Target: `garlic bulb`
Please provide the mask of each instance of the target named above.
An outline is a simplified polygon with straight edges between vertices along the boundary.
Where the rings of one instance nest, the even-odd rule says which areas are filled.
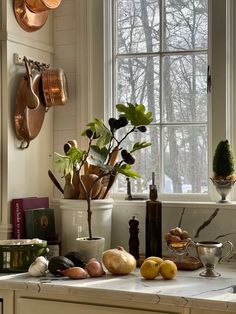
[[[31,276],[37,277],[45,275],[46,272],[48,268],[48,262],[45,257],[41,256],[40,256],[35,259],[35,260],[29,267],[28,271]]]

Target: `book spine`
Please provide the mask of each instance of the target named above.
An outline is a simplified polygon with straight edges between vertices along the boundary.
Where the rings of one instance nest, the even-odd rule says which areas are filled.
[[[25,226],[24,217],[23,200],[21,199],[16,199],[12,200],[12,228],[13,226],[12,237],[14,239],[24,239],[25,237]]]
[[[25,213],[25,231],[26,237],[27,239],[31,239],[35,238],[34,229],[35,225],[34,227],[34,220],[33,222],[34,214],[34,210],[30,209],[32,210],[27,210]]]

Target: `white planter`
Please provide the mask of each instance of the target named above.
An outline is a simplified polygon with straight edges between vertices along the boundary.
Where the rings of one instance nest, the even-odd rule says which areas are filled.
[[[70,251],[77,251],[77,243],[76,239],[83,237],[88,237],[87,214],[87,203],[85,200],[69,199],[61,199],[59,208],[61,212],[61,228],[62,254],[65,254]],[[105,244],[104,249],[109,249],[111,245],[111,229],[112,217],[113,199],[103,199],[101,200],[94,200],[91,202],[92,214],[92,228],[93,236],[105,237]]]
[[[105,239],[102,237],[95,237],[95,239],[91,240],[86,239],[88,238],[80,238],[76,239],[77,245],[77,250],[80,254],[82,260],[86,262],[88,262],[91,258],[95,258],[99,261],[101,262],[102,260],[102,254],[104,250],[105,243]]]

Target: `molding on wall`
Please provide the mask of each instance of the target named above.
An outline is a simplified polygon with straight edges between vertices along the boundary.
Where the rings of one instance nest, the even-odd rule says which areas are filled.
[[[3,224],[1,225],[0,226],[0,240],[10,239],[12,235],[12,225],[10,224]]]
[[[76,13],[78,21],[76,25],[77,29],[76,46],[77,56],[76,54],[77,74],[79,72],[77,86],[77,95],[78,103],[82,105],[78,108],[77,125],[77,134],[79,135],[87,123],[95,117],[100,118],[104,118],[104,70],[103,47],[103,43],[102,39],[103,35],[103,0],[88,0],[86,1],[80,0],[76,2]],[[82,138],[81,145],[85,145]]]
[[[1,112],[0,110],[1,118],[0,126],[1,128],[1,159],[0,157],[1,165],[1,178],[5,178],[4,179],[4,185],[0,178],[1,186],[1,224],[7,224],[8,220],[10,214],[8,210],[8,193],[7,189],[8,183],[8,161],[7,163],[8,155],[8,122],[6,118],[9,114],[9,107],[7,104],[8,83],[7,60],[7,45],[6,41],[1,41],[1,60],[0,64],[1,78],[4,77],[4,81],[2,78],[0,87],[1,89],[0,93],[1,97]]]
[[[52,45],[48,45],[44,43],[35,41],[30,39],[11,32],[6,33],[7,32],[2,32],[7,34],[3,34],[5,37],[6,35],[6,40],[22,45],[39,50],[45,52],[52,54],[54,53],[54,49]],[[1,36],[1,32],[0,35]],[[1,37],[0,38],[1,40]]]
[[[0,11],[1,9],[0,13],[1,11],[0,19],[1,31],[6,29],[6,26],[7,22],[6,24],[7,14],[7,1],[0,1]]]
[[[8,40],[7,39],[7,32],[3,30],[1,30],[0,33],[0,41]]]

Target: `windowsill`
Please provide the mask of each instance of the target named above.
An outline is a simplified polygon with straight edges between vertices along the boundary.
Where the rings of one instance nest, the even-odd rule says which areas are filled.
[[[207,201],[209,202],[203,201],[205,202],[195,201],[162,201],[162,207],[165,208],[174,208],[172,209],[179,208],[184,208],[184,207],[188,208],[192,208],[197,209],[195,208],[208,209],[214,208],[227,209],[235,209],[236,207],[236,201],[234,201],[226,203],[212,202]],[[133,200],[129,201],[129,200],[114,199],[114,206],[127,206],[129,203],[128,207],[141,207],[145,206],[146,202],[146,200]]]
[[[177,201],[173,200],[171,201],[162,201],[163,208],[182,208],[187,207],[185,208],[202,209],[209,209],[213,208],[228,209],[236,209],[236,201],[230,201],[227,203],[222,203],[210,201]],[[114,199],[114,206],[119,206],[124,207],[122,206],[137,207],[145,207],[146,203],[146,200],[131,200],[131,201],[115,197],[111,197]],[[60,200],[56,198],[51,200],[52,205],[55,205],[59,204]]]

